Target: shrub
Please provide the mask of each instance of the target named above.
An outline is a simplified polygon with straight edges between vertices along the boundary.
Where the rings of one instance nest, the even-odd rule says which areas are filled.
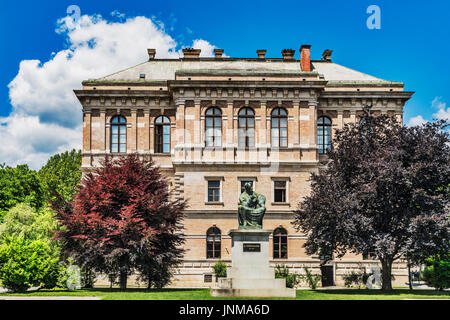
[[[294,288],[296,285],[300,283],[300,279],[301,279],[300,275],[299,275],[295,273],[290,273],[288,268],[284,266],[278,265],[276,265],[275,274],[275,278],[282,278],[286,279],[286,287],[290,288]]]
[[[344,285],[347,287],[357,286],[359,290],[361,287],[366,285],[368,279],[372,273],[366,273],[365,269],[364,268],[361,272],[357,272],[353,271],[344,275],[343,277],[344,281]]]
[[[222,261],[218,261],[214,266],[213,268],[216,278],[223,277],[227,277],[227,273],[226,264]]]
[[[63,270],[58,257],[47,242],[39,240],[28,240],[22,237],[16,236],[8,236],[0,246],[0,278],[4,287],[14,292],[23,292],[33,286],[41,286],[47,288],[52,288],[56,286]]]
[[[316,289],[318,284],[322,277],[320,276],[322,275],[313,275],[309,269],[310,268],[304,267],[305,273],[306,273],[304,277],[309,287],[314,290]]]
[[[427,266],[422,273],[422,280],[429,286],[433,287],[437,290],[443,290],[450,287],[450,254],[444,255],[438,255],[430,258],[425,261]]]

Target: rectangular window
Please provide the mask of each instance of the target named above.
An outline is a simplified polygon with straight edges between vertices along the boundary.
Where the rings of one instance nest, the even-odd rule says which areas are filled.
[[[156,125],[155,128],[155,152],[158,153],[169,153],[170,151],[170,125]]]
[[[279,202],[283,203],[286,202],[286,181],[274,181],[274,202]]]
[[[220,200],[220,181],[218,180],[209,180],[208,183],[208,202],[219,202]]]
[[[111,128],[111,152],[117,153],[118,152],[126,152],[126,126],[124,125],[112,125]]]

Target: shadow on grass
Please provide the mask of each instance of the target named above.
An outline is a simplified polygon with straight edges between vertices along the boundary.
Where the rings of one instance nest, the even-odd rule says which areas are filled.
[[[178,292],[201,291],[208,290],[210,289],[186,288],[164,288],[158,289],[136,288],[128,288],[124,290],[117,288],[84,288],[76,290],[71,290],[59,288],[53,289],[42,289],[32,290],[25,292],[21,292],[24,294],[32,294],[41,292],[42,293],[46,292],[57,293],[67,293],[86,292],[86,293],[90,292],[97,293],[101,292],[108,293],[161,293],[174,292]]]
[[[395,289],[391,291],[385,291],[378,289],[371,290],[367,289],[335,289],[333,290],[319,290],[320,293],[335,295],[337,294],[346,295],[388,295],[392,296],[399,295],[412,295],[435,296],[445,296],[450,295],[449,291],[425,290],[419,290],[399,289]]]

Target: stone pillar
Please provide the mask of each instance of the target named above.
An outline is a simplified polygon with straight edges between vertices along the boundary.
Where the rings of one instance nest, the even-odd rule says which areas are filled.
[[[289,132],[288,133],[288,140],[292,140],[289,143],[293,146],[298,146],[300,143],[300,105],[299,101],[293,101],[293,106],[292,110],[293,116],[292,126],[292,130],[288,127]]]
[[[101,152],[105,152],[107,148],[106,145],[106,111],[107,110],[103,109],[98,110],[100,111],[100,144],[101,146],[100,150]]]
[[[225,153],[226,151],[225,160],[227,162],[234,162],[234,112],[233,101],[227,101],[227,106],[225,111],[226,117],[226,121],[223,122],[223,137],[226,148]]]
[[[175,152],[175,158],[178,160],[184,160],[184,154],[185,154],[184,150],[185,146],[184,147],[185,141],[185,100],[183,99],[177,99],[175,103],[176,107],[176,131],[175,135],[176,139],[176,146],[177,150]]]
[[[110,121],[111,117],[105,117],[105,152],[110,154],[111,144],[110,138],[111,140],[111,134]]]
[[[266,120],[267,114],[267,102],[263,100],[263,101],[260,102],[260,115],[261,119],[260,121],[261,123],[260,128],[261,132],[257,133],[259,135],[260,139],[260,146],[266,148],[267,146],[267,118]]]
[[[144,115],[140,117],[138,115],[137,120],[137,139],[136,143],[137,149],[138,152],[142,152],[147,148],[148,142],[149,131],[148,130],[148,116],[147,118],[145,114]]]
[[[191,142],[193,145],[193,161],[201,161],[201,145],[202,137],[201,114],[201,100],[194,100],[194,107],[193,114],[189,114],[192,120],[188,120],[193,123],[190,127],[190,132],[194,135],[191,138]]]
[[[149,122],[149,143],[150,153],[154,153],[155,152],[154,148],[155,142],[154,124],[156,117],[151,115],[151,110],[149,110],[149,116],[148,114]]]
[[[89,110],[90,111],[85,111],[83,117],[83,151],[86,152],[90,152],[91,150],[91,111]]]
[[[137,110],[133,109],[135,110],[131,110],[131,120],[130,118],[131,125],[129,128],[129,135],[127,135],[128,144],[129,146],[127,151],[133,152],[137,152]]]
[[[311,122],[310,129],[310,138],[309,143],[312,147],[317,145],[317,101],[315,100],[309,100],[308,103],[309,112],[310,124]]]
[[[195,100],[194,103],[194,109],[192,117],[193,125],[193,132],[194,136],[192,140],[192,142],[196,145],[201,143],[201,126],[200,122],[201,108],[200,106],[201,102],[200,100]]]
[[[343,110],[338,110],[337,113],[337,129],[342,129],[344,125],[343,118]]]
[[[351,110],[350,113],[350,123],[356,123],[356,112],[355,110]]]
[[[142,148],[145,152],[149,152],[150,150],[150,134],[151,136],[150,129],[150,110],[148,109],[144,109],[143,125],[142,132],[142,140],[141,144]]]

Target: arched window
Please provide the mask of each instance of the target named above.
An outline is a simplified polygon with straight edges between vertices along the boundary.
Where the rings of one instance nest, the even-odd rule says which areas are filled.
[[[285,109],[281,108],[275,108],[271,114],[271,147],[287,147],[288,143],[287,118],[287,113]]]
[[[221,256],[221,231],[215,225],[207,230],[207,242],[206,244],[207,248],[206,252],[207,256],[207,258],[220,258]]]
[[[238,117],[238,147],[255,147],[255,113],[251,108],[245,107],[239,110]]]
[[[170,153],[170,120],[168,117],[164,116],[159,116],[155,121],[155,140],[154,144],[155,148],[155,153]]]
[[[214,147],[221,146],[222,138],[222,113],[220,109],[215,107],[210,107],[206,112],[205,117],[206,143],[205,143],[207,147]]]
[[[121,116],[114,116],[111,120],[111,152],[117,153],[120,152],[126,152],[126,140],[127,122],[125,117]]]
[[[288,253],[287,248],[288,250],[287,243],[287,232],[284,228],[280,227],[276,229],[275,228],[273,235],[273,258],[276,259],[287,259]]]
[[[327,117],[319,117],[317,123],[318,136],[318,140],[319,154],[325,154],[331,147],[331,120]]]

